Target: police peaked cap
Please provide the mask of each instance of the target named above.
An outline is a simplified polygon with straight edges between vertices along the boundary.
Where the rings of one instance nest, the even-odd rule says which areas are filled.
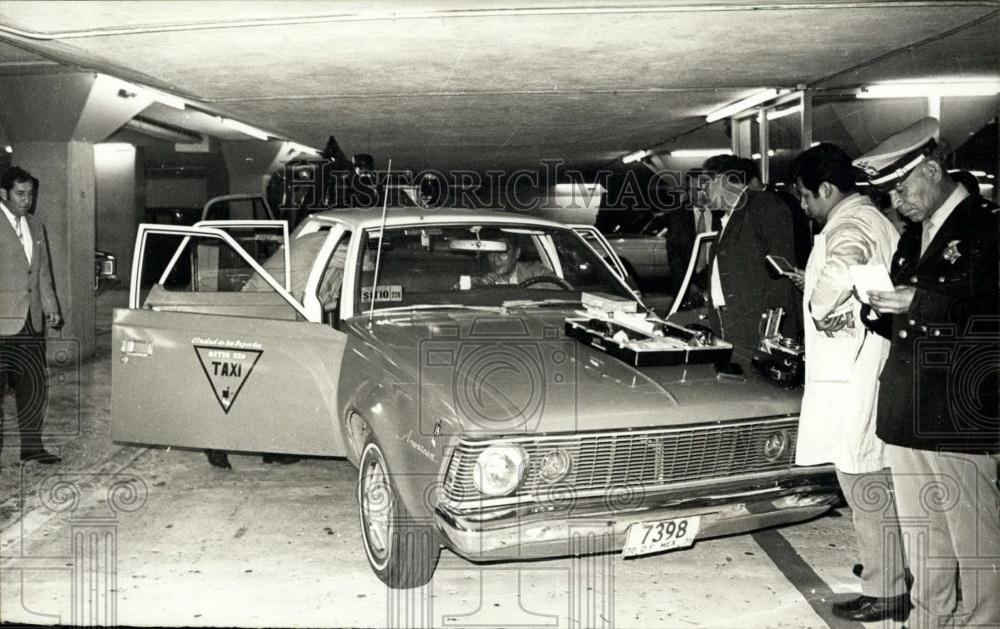
[[[941,125],[935,117],[925,117],[886,139],[873,149],[853,161],[853,165],[863,171],[872,185],[887,188],[892,188],[903,179],[937,147],[935,138]]]

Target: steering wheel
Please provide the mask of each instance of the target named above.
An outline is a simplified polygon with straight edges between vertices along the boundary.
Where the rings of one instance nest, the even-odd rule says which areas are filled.
[[[536,284],[545,283],[549,283],[554,284],[565,290],[571,291],[574,290],[574,286],[564,279],[554,275],[539,275],[522,281],[516,285],[520,288],[527,288]]]

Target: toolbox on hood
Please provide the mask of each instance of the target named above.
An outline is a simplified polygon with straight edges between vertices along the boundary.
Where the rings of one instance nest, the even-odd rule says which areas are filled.
[[[603,313],[594,312],[591,317],[571,318],[565,319],[565,331],[566,335],[592,346],[633,366],[668,366],[686,364],[723,364],[730,361],[733,347],[707,331],[691,329],[658,319],[646,319],[645,315],[619,312]]]

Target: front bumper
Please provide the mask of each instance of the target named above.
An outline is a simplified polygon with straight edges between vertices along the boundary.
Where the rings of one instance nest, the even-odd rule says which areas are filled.
[[[447,547],[471,561],[485,561],[547,558],[615,551],[622,548],[629,527],[634,523],[651,522],[696,515],[701,515],[701,527],[696,539],[716,537],[805,520],[822,514],[837,500],[839,488],[832,466],[802,468],[727,482],[697,483],[641,495],[614,495],[576,499],[570,494],[549,503],[487,508],[466,505],[439,505],[434,514],[437,527]]]

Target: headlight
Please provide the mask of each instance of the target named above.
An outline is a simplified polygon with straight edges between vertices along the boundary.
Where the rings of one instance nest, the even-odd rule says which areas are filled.
[[[538,473],[542,480],[548,483],[555,483],[560,481],[566,477],[570,471],[572,466],[572,457],[564,450],[555,449],[549,451],[544,454],[538,469]]]
[[[509,494],[519,485],[523,477],[525,468],[525,453],[520,447],[511,445],[494,445],[489,447],[480,454],[473,469],[473,483],[477,490],[483,494],[490,496],[500,496]]]
[[[779,460],[785,454],[788,449],[790,439],[788,434],[784,431],[777,431],[767,435],[763,443],[763,453],[766,459],[773,462]]]

